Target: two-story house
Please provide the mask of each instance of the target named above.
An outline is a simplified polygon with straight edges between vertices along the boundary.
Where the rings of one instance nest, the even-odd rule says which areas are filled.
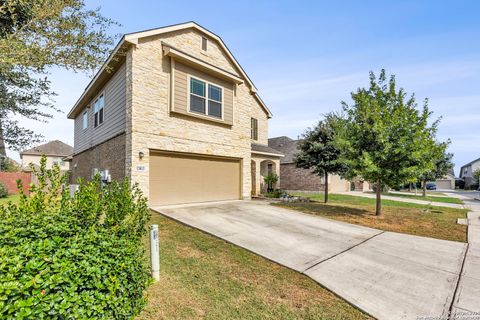
[[[61,141],[57,140],[54,140],[49,142],[32,148],[21,152],[20,155],[23,170],[30,170],[30,165],[35,165],[33,166],[39,167],[42,156],[46,156],[46,168],[51,169],[56,163],[62,171],[68,171],[70,168],[69,156],[71,156],[73,152],[73,148],[69,145]]]
[[[279,172],[280,153],[268,147],[268,120],[273,115],[258,95],[257,89],[220,37],[193,22],[181,24],[124,35],[111,55],[80,97],[67,116],[75,121],[72,172],[74,180],[79,177],[90,178],[95,172],[108,170],[112,179],[130,178],[132,182],[137,182],[148,197],[150,205],[163,205],[249,198],[262,190],[262,176],[270,171]]]
[[[475,171],[480,169],[480,158],[475,160],[474,160],[462,166],[460,170],[459,178],[463,179],[465,183],[465,188],[469,189],[473,185],[477,183],[479,181],[475,181],[473,174]]]

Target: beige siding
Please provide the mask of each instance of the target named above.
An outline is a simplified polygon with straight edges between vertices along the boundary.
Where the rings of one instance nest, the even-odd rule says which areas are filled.
[[[126,111],[126,71],[124,63],[115,73],[109,81],[105,85],[102,90],[98,91],[92,98],[91,102],[86,109],[88,113],[88,125],[87,129],[83,130],[83,114],[85,110],[81,111],[75,119],[74,136],[74,153],[76,154],[105,141],[125,131]],[[104,95],[104,122],[96,128],[93,127],[94,121],[93,103],[98,96],[103,93]]]
[[[40,166],[40,161],[42,157],[41,155],[23,155],[22,158],[22,167],[29,167],[30,163],[35,165]],[[46,156],[46,168],[50,170],[53,166],[54,162],[54,160],[62,159],[64,157],[62,156]],[[70,162],[68,161],[64,161],[62,166],[61,164],[60,166],[60,170],[69,170],[70,168]]]
[[[179,62],[175,62],[174,75],[174,99],[172,99],[173,104],[172,111],[191,116],[197,116],[189,112],[188,100],[189,88],[188,77],[189,75],[212,83],[223,88],[223,120],[213,118],[213,119],[222,121],[227,124],[232,125],[233,123],[233,96],[234,84],[224,80],[216,78],[205,73],[194,69]]]

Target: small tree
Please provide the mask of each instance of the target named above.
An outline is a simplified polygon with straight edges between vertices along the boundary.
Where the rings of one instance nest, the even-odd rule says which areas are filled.
[[[351,178],[358,177],[376,185],[376,215],[381,215],[381,191],[384,186],[393,186],[406,183],[413,182],[423,173],[434,168],[434,162],[428,158],[436,144],[435,137],[438,120],[429,127],[428,122],[431,113],[428,108],[428,100],[424,102],[423,107],[420,111],[413,94],[408,100],[403,89],[397,90],[394,75],[388,81],[383,69],[378,78],[370,71],[370,88],[360,88],[351,95],[354,103],[350,106],[342,101],[345,117],[338,133],[337,144],[340,148],[342,161],[347,165],[348,171],[346,176]]]
[[[446,151],[449,141],[445,143],[438,143],[435,148],[432,149],[432,153],[431,157],[434,161],[434,165],[433,169],[427,171],[421,175],[420,179],[422,182],[422,196],[426,198],[426,185],[427,181],[431,181],[442,178],[450,171],[451,171],[454,165],[452,162],[453,154],[451,153],[447,153]]]
[[[331,113],[326,115],[325,119],[319,122],[313,129],[309,128],[303,135],[303,139],[299,143],[299,151],[296,155],[294,160],[297,167],[306,169],[310,169],[319,176],[323,176],[325,180],[324,201],[326,204],[328,201],[328,180],[329,174],[343,174],[346,170],[345,165],[339,161],[340,151],[335,144],[336,127],[339,119],[336,115]]]
[[[265,177],[264,175],[264,181],[267,186],[267,192],[270,192],[274,190],[273,186],[277,183],[279,178],[277,174],[273,172],[269,172]]]
[[[52,99],[55,94],[50,88],[48,73],[50,67],[57,67],[77,71],[91,71],[99,66],[109,53],[114,38],[106,32],[110,27],[118,24],[101,15],[98,9],[88,9],[83,0],[1,0],[0,5],[0,155],[5,155],[5,145],[17,151],[40,141],[42,137],[30,129],[22,127],[15,118],[19,116],[32,120],[45,121],[52,117],[51,112],[57,110]]]
[[[479,184],[480,187],[480,169],[477,169],[473,171],[472,175],[475,180],[475,183]]]
[[[16,172],[21,171],[21,167],[13,160],[7,157],[4,157],[0,156],[0,171],[5,172]]]

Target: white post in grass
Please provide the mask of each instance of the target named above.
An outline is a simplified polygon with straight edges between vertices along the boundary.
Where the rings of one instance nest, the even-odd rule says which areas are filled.
[[[158,225],[151,225],[149,229],[150,239],[150,249],[151,267],[152,277],[156,280],[154,281],[159,281],[160,277],[160,271],[159,250],[158,227]]]

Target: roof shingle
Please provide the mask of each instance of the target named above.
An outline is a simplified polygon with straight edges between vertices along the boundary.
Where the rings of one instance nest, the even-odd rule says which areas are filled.
[[[284,154],[284,157],[280,161],[280,163],[294,163],[294,157],[298,150],[298,140],[294,140],[290,138],[285,136],[280,137],[270,138],[268,142],[269,147],[274,149]]]
[[[267,153],[280,156],[283,156],[283,154],[277,150],[274,149],[269,147],[269,146],[252,143],[251,146],[251,150],[263,153]]]
[[[67,156],[73,154],[73,147],[59,140],[55,140],[24,151],[19,155],[42,155],[63,156]]]

